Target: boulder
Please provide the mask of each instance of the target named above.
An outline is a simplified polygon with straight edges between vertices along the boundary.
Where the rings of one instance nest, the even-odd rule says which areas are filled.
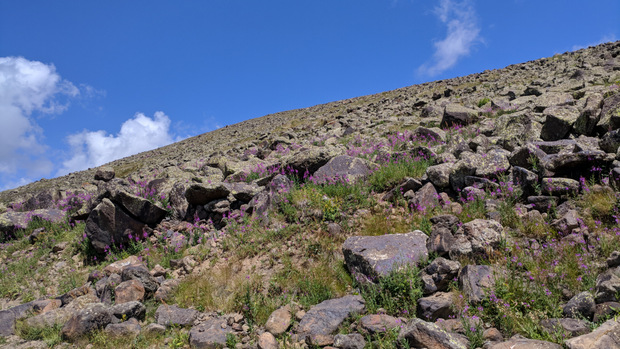
[[[91,243],[95,251],[100,254],[104,254],[111,246],[122,244],[126,246],[130,242],[129,235],[136,234],[140,234],[147,225],[131,217],[120,208],[116,206],[109,199],[104,198],[100,204],[96,206],[87,219],[86,224],[85,232]]]
[[[30,222],[35,216],[54,223],[60,223],[65,221],[65,212],[57,209],[39,209],[29,212],[21,212],[11,211],[0,214],[0,242],[15,238],[15,234],[17,230],[26,228]]]
[[[541,131],[541,138],[546,141],[552,141],[564,138],[569,132],[576,121],[580,114],[579,110],[573,106],[553,106],[545,109],[543,114],[546,118]]]
[[[603,151],[595,151],[597,150],[587,151],[583,150],[575,153],[565,153],[551,154],[546,156],[542,159],[541,164],[546,170],[557,174],[575,172],[583,174],[589,174],[593,166],[608,166],[614,159],[616,154],[608,154]]]
[[[451,246],[450,253],[451,257],[474,255],[488,255],[494,250],[499,248],[504,235],[503,228],[499,222],[491,220],[476,219],[467,223],[463,224],[455,236],[455,243]]]
[[[2,310],[0,313],[0,337],[14,335],[15,333],[16,318],[14,313],[9,310]]]
[[[568,301],[568,302],[563,308],[563,315],[572,318],[580,319],[583,318],[592,321],[596,308],[596,304],[593,296],[589,292],[585,291],[576,295]]]
[[[363,317],[359,320],[359,324],[361,328],[371,334],[382,333],[401,326],[404,323],[400,319],[389,315],[383,314],[373,314],[371,315],[367,315]]]
[[[366,345],[366,341],[362,335],[358,333],[354,333],[350,334],[339,334],[334,337],[334,347],[342,349],[364,349]]]
[[[412,348],[443,349],[465,349],[469,347],[469,345],[461,342],[456,335],[446,332],[437,325],[433,323],[426,322],[417,318],[413,318],[400,331],[398,337],[398,341],[405,341]]]
[[[430,237],[427,243],[427,248],[429,252],[433,252],[440,256],[447,256],[452,248],[456,240],[450,229],[442,227],[433,227],[431,233]]]
[[[141,328],[140,323],[135,318],[131,318],[124,322],[113,324],[109,324],[105,327],[104,332],[107,335],[113,338],[132,337],[136,337],[140,334]]]
[[[301,320],[298,326],[297,331],[298,338],[302,340],[305,339],[310,345],[323,346],[331,344],[334,342],[333,334],[347,317],[355,313],[362,313],[365,308],[364,301],[362,297],[358,295],[354,296],[350,295],[340,298],[327,300],[312,307],[310,309]]]
[[[112,274],[116,274],[121,275],[124,269],[128,267],[143,266],[144,268],[144,264],[141,261],[137,256],[132,255],[122,260],[114,262],[110,264],[103,269],[104,273],[108,276]]]
[[[69,341],[75,341],[87,335],[97,329],[101,329],[112,322],[113,317],[109,309],[100,303],[95,303],[73,314],[65,324],[62,329],[61,333],[63,338]]]
[[[94,179],[96,180],[100,180],[106,182],[110,181],[111,180],[115,177],[115,171],[113,167],[109,166],[103,166],[98,168],[95,174]]]
[[[118,191],[112,199],[112,201],[122,206],[132,217],[153,227],[161,221],[165,217],[167,213],[165,209],[144,198],[122,191]]]
[[[115,303],[120,304],[133,301],[137,301],[140,302],[144,300],[145,293],[145,289],[141,282],[135,279],[131,279],[120,283],[114,290],[115,298]]]
[[[447,162],[447,163],[438,164],[438,165],[429,166],[426,171],[426,175],[433,185],[438,188],[445,188],[449,187],[450,183],[450,175],[455,164]]]
[[[193,325],[199,313],[197,310],[191,309],[180,308],[174,305],[171,306],[164,304],[158,307],[155,314],[155,318],[158,324],[168,327],[173,326],[183,326],[188,327]]]
[[[616,296],[620,291],[620,267],[619,267],[609,269],[602,273],[598,275],[596,282],[595,293],[595,299],[596,303],[601,303],[608,302],[617,301]]]
[[[541,320],[540,324],[548,333],[558,335],[567,335],[569,338],[585,334],[591,332],[590,328],[587,322],[583,320],[570,318],[550,318]]]
[[[290,327],[292,320],[292,316],[290,306],[286,305],[277,309],[270,315],[265,324],[265,329],[274,335],[279,335],[285,332]]]
[[[279,344],[274,335],[269,332],[264,332],[258,336],[258,348],[261,349],[277,349],[279,348]]]
[[[191,348],[200,349],[214,349],[224,347],[226,346],[226,339],[228,334],[233,332],[232,327],[227,325],[227,320],[224,318],[213,318],[192,327],[189,333],[189,340]]]
[[[608,320],[590,333],[566,340],[565,344],[568,349],[587,349],[610,348],[620,348],[620,322],[613,320]]]
[[[321,167],[312,175],[314,182],[319,184],[339,182],[354,183],[364,178],[370,174],[371,170],[367,163],[362,159],[345,155],[341,155],[330,159],[327,163]]]
[[[615,130],[620,128],[620,93],[616,93],[604,99],[600,114],[600,118],[596,128],[602,132],[606,132],[610,130]]]
[[[117,304],[111,307],[110,306],[110,311],[115,318],[123,320],[121,319],[135,318],[141,320],[145,318],[146,313],[146,309],[145,305],[138,301],[130,301],[121,304]]]
[[[599,144],[601,149],[606,152],[615,154],[620,146],[620,130],[612,130],[614,131],[607,132],[600,140]]]
[[[488,294],[493,288],[495,284],[495,279],[494,270],[491,266],[485,265],[466,265],[461,271],[458,278],[459,286],[467,298],[472,303],[479,303],[488,296]]]
[[[204,183],[198,183],[190,185],[186,190],[185,195],[187,202],[191,205],[204,205],[214,200],[219,199],[224,199],[231,193],[228,187],[222,183],[218,182],[206,184]]]
[[[143,286],[147,296],[151,295],[155,293],[159,287],[159,283],[156,278],[152,276],[146,267],[142,266],[129,266],[124,268],[121,274],[122,281],[135,280],[139,281]]]
[[[410,233],[404,234],[393,234],[378,236],[356,236],[348,238],[343,245],[342,249],[345,259],[346,264],[352,274],[370,280],[374,280],[378,277],[387,275],[393,270],[407,264],[415,264],[419,261],[428,258],[428,251],[426,245],[427,235],[417,230]]]
[[[259,186],[253,183],[250,184],[242,182],[234,182],[232,183],[224,183],[224,184],[235,198],[236,199],[244,202],[248,202],[257,194],[262,190]]]
[[[442,257],[438,257],[431,262],[427,267],[422,270],[422,275],[428,276],[429,279],[423,278],[424,288],[424,294],[428,295],[437,291],[447,291],[451,282],[457,277],[461,267],[460,263],[457,261],[453,261]]]
[[[517,185],[523,190],[523,195],[527,196],[534,195],[536,190],[536,187],[538,183],[538,175],[535,173],[530,171],[525,168],[517,166],[512,166],[512,175],[511,177],[513,184]]]
[[[549,195],[558,196],[575,195],[579,193],[580,185],[579,181],[573,179],[567,178],[559,178],[543,178],[541,182],[542,188],[543,193]]]
[[[419,189],[409,201],[410,207],[417,211],[424,212],[432,210],[439,205],[439,196],[435,188],[432,183],[427,183]]]
[[[478,115],[479,114],[476,110],[465,107],[459,104],[452,103],[447,105],[446,104],[440,126],[443,129],[450,127],[459,125],[464,126],[468,125],[477,121]]]
[[[447,319],[454,315],[452,307],[454,303],[453,295],[451,293],[441,292],[437,292],[429,296],[418,299],[418,317],[430,321],[434,321],[440,318]]]

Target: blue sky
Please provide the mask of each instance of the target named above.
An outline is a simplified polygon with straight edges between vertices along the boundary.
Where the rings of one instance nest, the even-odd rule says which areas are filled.
[[[395,89],[423,82],[466,75],[620,39],[620,2],[615,0],[570,1],[492,0],[377,0],[247,1],[225,0],[199,1],[64,1],[0,0],[0,190],[90,167],[227,125],[267,114]]]

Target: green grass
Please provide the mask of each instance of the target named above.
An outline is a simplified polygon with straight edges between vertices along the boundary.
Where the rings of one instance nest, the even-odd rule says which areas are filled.
[[[63,325],[61,324],[57,324],[51,327],[43,327],[39,328],[33,327],[29,327],[25,326],[23,322],[18,322],[16,329],[16,333],[22,338],[31,341],[43,341],[51,348],[63,342],[61,332]]]
[[[422,296],[421,281],[419,277],[419,271],[417,267],[410,265],[406,265],[400,268],[392,270],[388,275],[381,277],[374,283],[363,281],[357,284],[360,290],[362,296],[366,302],[366,307],[369,313],[376,313],[379,308],[384,308],[389,315],[408,317],[416,317],[417,300]]]
[[[390,189],[394,187],[407,177],[420,178],[425,173],[427,168],[431,165],[432,161],[422,159],[420,160],[404,160],[396,162],[391,162],[380,167],[376,171],[372,173],[368,180],[371,189],[377,192],[382,192]]]

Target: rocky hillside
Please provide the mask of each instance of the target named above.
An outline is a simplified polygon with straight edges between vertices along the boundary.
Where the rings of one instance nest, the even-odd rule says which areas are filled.
[[[0,193],[0,348],[60,347],[127,348],[286,348],[290,347],[385,348],[620,348],[620,322],[616,321],[620,290],[620,150],[620,41],[482,73],[257,118],[92,169]]]

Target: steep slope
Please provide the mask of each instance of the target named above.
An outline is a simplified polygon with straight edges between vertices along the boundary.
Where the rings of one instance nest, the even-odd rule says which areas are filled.
[[[263,348],[291,347],[534,348],[620,348],[620,323],[615,315],[620,307],[620,226],[620,41],[482,73],[257,118],[92,169],[1,193],[0,199],[7,204],[0,216],[0,347],[34,346],[157,347],[208,347]]]

